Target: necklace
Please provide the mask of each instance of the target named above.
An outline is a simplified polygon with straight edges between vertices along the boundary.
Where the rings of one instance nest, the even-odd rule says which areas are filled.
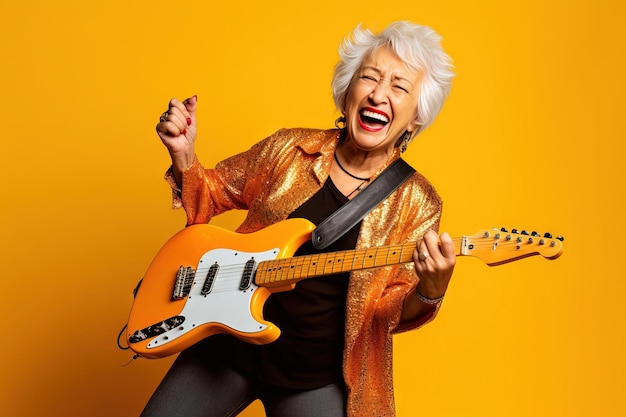
[[[347,171],[341,164],[338,159],[336,152],[334,154],[334,158],[337,163],[338,167],[346,174],[355,179],[365,182],[370,180],[370,178],[365,178],[356,176]]]
[[[368,182],[369,180],[370,179],[365,179],[361,184],[346,196],[346,198],[350,198],[351,196],[357,192],[359,192],[362,190],[362,186]]]
[[[336,152],[334,154],[334,158],[338,166],[344,173],[353,178],[362,181],[351,193],[345,197],[350,198],[354,193],[359,192],[362,190],[363,185],[364,185],[370,181],[370,178],[365,178],[356,176],[347,171],[341,164],[338,159]]]

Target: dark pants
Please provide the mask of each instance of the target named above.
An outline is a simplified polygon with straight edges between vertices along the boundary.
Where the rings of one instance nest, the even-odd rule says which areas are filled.
[[[221,417],[236,416],[257,398],[264,404],[267,417],[346,417],[346,394],[343,384],[333,384],[311,390],[296,390],[267,386],[263,384],[254,376],[238,370],[209,349],[196,345],[180,354],[151,398],[141,416],[146,417]]]

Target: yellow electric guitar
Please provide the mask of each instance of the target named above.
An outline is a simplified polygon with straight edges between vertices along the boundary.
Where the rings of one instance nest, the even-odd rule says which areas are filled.
[[[343,272],[411,262],[415,242],[382,247],[292,257],[297,249],[310,238],[315,225],[304,219],[289,219],[251,234],[240,234],[206,224],[189,226],[176,234],[163,246],[149,267],[137,291],[128,322],[126,338],[132,351],[145,358],[161,358],[178,352],[213,334],[227,333],[250,343],[261,344],[270,343],[279,337],[280,329],[263,318],[263,304],[273,292],[289,290],[300,280]],[[523,232],[489,229],[475,234],[454,239],[456,256],[476,256],[489,265],[496,265],[539,254],[549,259],[555,259],[563,252],[562,238]]]

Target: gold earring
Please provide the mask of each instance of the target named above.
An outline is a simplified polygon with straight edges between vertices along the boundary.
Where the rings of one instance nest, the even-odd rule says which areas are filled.
[[[412,135],[411,132],[407,131],[406,131],[401,140],[400,151],[402,153],[404,153],[406,151]]]
[[[344,129],[346,126],[346,120],[345,116],[342,115],[335,120],[335,125],[337,129]]]

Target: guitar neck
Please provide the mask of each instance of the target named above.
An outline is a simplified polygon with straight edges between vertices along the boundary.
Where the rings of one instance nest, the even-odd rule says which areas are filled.
[[[366,249],[360,249],[276,259],[260,262],[256,272],[255,281],[257,285],[267,287],[277,287],[290,285],[304,279],[321,276],[392,265],[412,262],[416,242]],[[539,254],[548,259],[557,259],[563,251],[562,237],[553,238],[549,233],[542,235],[535,232],[518,231],[514,228],[510,233],[505,229],[486,229],[469,236],[453,238],[455,256],[472,256],[480,259],[491,267]]]
[[[328,275],[391,265],[413,262],[413,252],[416,246],[416,242],[366,249],[359,249],[307,255],[264,261],[259,263],[256,273],[255,281],[257,285],[267,287],[274,287],[290,285],[304,279]],[[463,238],[454,238],[455,255],[461,255]]]

